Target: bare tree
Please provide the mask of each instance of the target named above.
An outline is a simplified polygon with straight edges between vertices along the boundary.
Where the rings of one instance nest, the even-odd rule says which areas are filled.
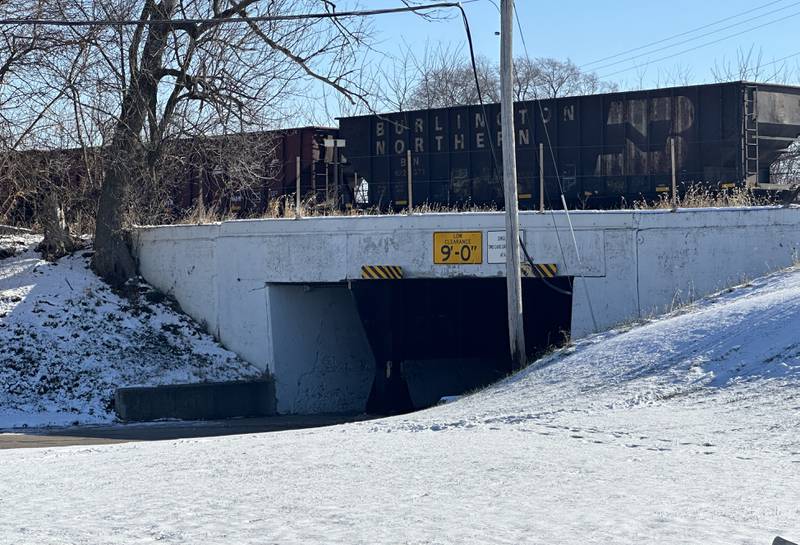
[[[405,111],[413,106],[413,96],[419,82],[419,73],[418,62],[410,46],[406,43],[399,57],[386,57],[383,64],[379,68],[372,86],[376,107],[394,111]]]
[[[87,158],[100,149],[99,197],[95,233],[94,269],[108,281],[119,285],[135,274],[135,265],[124,235],[129,224],[165,213],[170,204],[158,198],[176,175],[177,157],[186,154],[186,142],[199,135],[220,137],[202,151],[192,150],[189,156],[204,155],[204,179],[245,190],[245,181],[264,176],[262,168],[241,153],[232,159],[231,148],[242,149],[242,134],[274,126],[298,110],[314,86],[326,86],[353,103],[367,100],[352,63],[370,35],[365,19],[335,16],[336,5],[328,0],[114,0],[95,2],[89,0],[32,0],[16,14],[67,20],[138,20],[136,25],[44,27],[55,48],[17,73],[16,85],[29,95],[40,88],[40,100],[14,104],[14,134],[18,136],[25,121],[37,120],[52,148],[58,147],[58,127]],[[261,17],[326,10],[333,17],[321,19],[265,20]],[[38,28],[24,27],[27,43],[9,36],[6,49],[13,54],[33,39]]]
[[[516,81],[516,95],[518,100],[530,100],[536,98],[554,98],[566,96],[589,95],[616,90],[616,85],[601,81],[598,75],[592,72],[587,72],[582,70],[570,60],[563,61],[551,58],[526,58],[519,58],[515,61]]]
[[[795,72],[786,62],[765,61],[762,47],[757,49],[754,44],[747,49],[737,48],[735,59],[731,60],[726,58],[715,62],[711,70],[712,76],[716,82],[723,82],[737,80],[764,83],[787,83],[797,78]]]
[[[426,45],[425,51],[421,58],[413,58],[416,74],[416,85],[414,85],[409,103],[412,108],[435,108],[463,104],[475,104],[479,102],[478,90],[475,83],[475,76],[470,61],[463,58],[462,53],[459,49],[441,46],[433,47]],[[489,102],[499,101],[499,70],[486,57],[479,57],[475,59],[482,100]]]
[[[416,57],[409,46],[404,50],[400,58],[392,63],[393,69],[389,72],[382,72],[377,79],[383,82],[376,87],[385,91],[379,103],[387,109],[434,108],[468,104],[477,104],[479,100],[472,63],[460,48],[427,45],[422,56]],[[583,71],[570,61],[561,61],[549,58],[532,58],[521,57],[515,60],[515,99],[521,101],[575,95],[583,95],[616,90],[616,85],[601,81],[596,74]],[[499,66],[486,58],[478,55],[475,66],[482,99],[486,102],[499,102]]]
[[[12,84],[2,86],[3,97],[11,101],[9,129],[5,143],[22,142],[24,150],[75,149],[83,165],[81,180],[85,195],[97,195],[94,270],[114,284],[124,283],[136,270],[124,234],[131,223],[169,218],[181,204],[169,201],[164,193],[180,179],[180,168],[196,168],[204,184],[221,185],[240,195],[250,193],[258,180],[270,177],[263,165],[251,160],[261,152],[240,136],[274,126],[301,110],[318,87],[331,91],[351,104],[366,104],[375,79],[364,76],[364,65],[356,62],[371,36],[364,19],[336,16],[324,19],[265,20],[260,17],[325,10],[335,15],[335,4],[327,0],[86,0],[23,0],[17,15],[75,21],[98,20],[138,21],[135,25],[23,27],[7,39],[9,58],[22,59],[26,40],[50,43],[44,54],[19,64]],[[385,74],[392,83],[381,100],[392,109],[445,106],[474,103],[478,100],[471,63],[458,50],[438,47]],[[593,92],[603,87],[594,75],[581,73],[573,64],[538,58],[520,82],[519,98]],[[497,66],[479,57],[478,78],[485,101],[498,100]],[[199,135],[219,137],[210,148],[194,149]]]
[[[691,85],[694,78],[693,69],[686,65],[677,64],[671,67],[659,69],[657,73],[655,86],[659,88],[661,87],[684,86]]]
[[[33,148],[46,149],[53,143],[52,139],[40,137],[43,132],[53,128],[52,116],[67,92],[63,88],[56,90],[40,80],[42,69],[56,52],[74,45],[74,40],[64,40],[60,34],[44,26],[25,27],[18,25],[5,25],[0,28],[0,219],[7,221],[9,217],[22,216],[42,224],[45,236],[41,247],[47,258],[57,258],[79,246],[79,241],[70,235],[64,220],[64,212],[59,202],[60,191],[58,180],[63,170],[62,157],[39,152],[27,153],[21,151]],[[52,5],[42,2],[24,0],[19,2],[0,2],[0,17],[8,18],[41,17],[53,17]],[[66,61],[63,68],[74,75],[82,65],[80,56],[73,56]]]

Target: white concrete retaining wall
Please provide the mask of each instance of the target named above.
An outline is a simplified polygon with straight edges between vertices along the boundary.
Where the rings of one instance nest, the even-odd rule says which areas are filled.
[[[354,409],[354,396],[368,393],[374,363],[348,289],[315,285],[360,278],[361,265],[400,265],[407,277],[503,276],[505,265],[486,263],[486,232],[505,228],[501,212],[404,216],[306,218],[297,220],[248,220],[209,225],[149,227],[136,230],[135,243],[141,274],[154,286],[175,296],[187,313],[205,324],[226,346],[275,376],[278,412],[334,412]],[[580,267],[564,213],[521,213],[527,249],[536,263],[556,263],[561,273],[585,277],[585,285],[576,280],[573,308],[573,337],[581,337],[594,329],[586,295],[588,291],[599,329],[657,313],[720,289],[792,264],[800,255],[800,207],[660,211],[571,212],[581,263]],[[483,231],[483,263],[479,265],[443,266],[433,264],[433,233],[437,231]]]
[[[267,290],[268,328],[266,336],[258,335],[257,327],[250,327],[254,334],[268,342],[266,356],[262,351],[259,362],[266,365],[276,379],[276,395],[279,413],[294,413],[360,412],[364,410],[375,372],[374,360],[350,292],[345,286],[271,285]]]

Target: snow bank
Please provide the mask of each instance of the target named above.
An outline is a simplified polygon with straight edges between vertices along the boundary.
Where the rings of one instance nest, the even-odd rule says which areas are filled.
[[[709,395],[724,395],[728,390],[755,395],[772,392],[794,396],[800,381],[800,266],[716,294],[666,316],[622,330],[614,330],[587,338],[574,345],[557,351],[500,384],[464,401],[477,408],[487,406],[482,396],[491,396],[492,402],[488,404],[492,411],[515,414],[528,409],[547,410],[553,406],[571,402],[596,409],[646,405],[677,397],[706,400]],[[448,412],[443,407],[437,414]]]
[[[254,435],[92,447],[0,451],[0,509],[5,521],[0,540],[16,543],[274,543],[423,544],[550,543],[769,544],[776,535],[800,541],[800,270],[794,269],[704,301],[682,313],[626,330],[597,335],[552,355],[502,383],[443,406],[406,416],[319,429]]]
[[[0,260],[0,427],[32,426],[108,422],[113,420],[113,393],[116,387],[255,378],[259,371],[220,346],[185,315],[158,301],[160,296],[142,284],[135,299],[121,298],[89,270],[89,251],[50,263],[43,261],[33,249],[39,238],[31,235],[0,235],[0,248],[13,248],[16,255]]]

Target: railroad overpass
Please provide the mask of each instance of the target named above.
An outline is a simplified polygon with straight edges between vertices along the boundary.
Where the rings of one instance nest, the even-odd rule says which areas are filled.
[[[201,323],[227,347],[275,377],[279,413],[317,413],[362,410],[381,372],[401,363],[415,406],[425,406],[443,394],[459,393],[503,374],[504,293],[503,216],[500,212],[409,215],[351,216],[229,221],[217,224],[145,227],[135,230],[134,245],[142,276],[155,287],[174,296],[185,311]],[[525,212],[520,218],[526,248],[532,263],[544,266],[552,278],[526,280],[526,316],[532,352],[563,341],[564,333],[577,337],[665,311],[712,292],[796,262],[800,253],[800,207],[665,210],[665,211],[586,211],[570,213],[575,239],[563,212]]]

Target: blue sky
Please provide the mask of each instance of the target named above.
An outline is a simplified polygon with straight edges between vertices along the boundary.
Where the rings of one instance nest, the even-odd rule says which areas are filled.
[[[516,0],[517,8],[530,55],[570,59],[580,66],[658,40],[752,10],[748,13],[691,34],[642,50],[586,67],[597,68],[598,74],[625,87],[661,85],[671,75],[688,72],[688,79],[693,83],[712,81],[711,68],[726,59],[735,60],[738,49],[761,49],[764,63],[800,52],[800,41],[797,37],[800,26],[800,0],[673,0],[666,2],[654,2],[650,0],[606,0],[600,1],[570,0],[552,1]],[[426,40],[435,45],[441,42],[457,47],[466,43],[460,17],[432,23],[422,22],[419,17],[404,14],[378,17],[373,21],[381,39],[378,49],[390,55],[396,54],[403,40],[422,52]],[[499,29],[499,15],[490,0],[478,0],[464,5],[469,18],[477,51],[488,57],[497,58],[499,39],[494,33]],[[660,62],[654,62],[644,69],[615,72],[730,35],[736,36]],[[602,66],[640,53],[648,53],[638,59],[602,68]],[[787,67],[796,72],[800,66],[800,54],[786,61]],[[368,2],[369,7],[397,5],[395,0],[377,0]],[[522,41],[517,39],[515,45],[516,53],[523,54]],[[703,38],[691,39],[718,30]],[[683,41],[680,47],[667,47]],[[766,25],[761,28],[745,32],[759,25]]]

